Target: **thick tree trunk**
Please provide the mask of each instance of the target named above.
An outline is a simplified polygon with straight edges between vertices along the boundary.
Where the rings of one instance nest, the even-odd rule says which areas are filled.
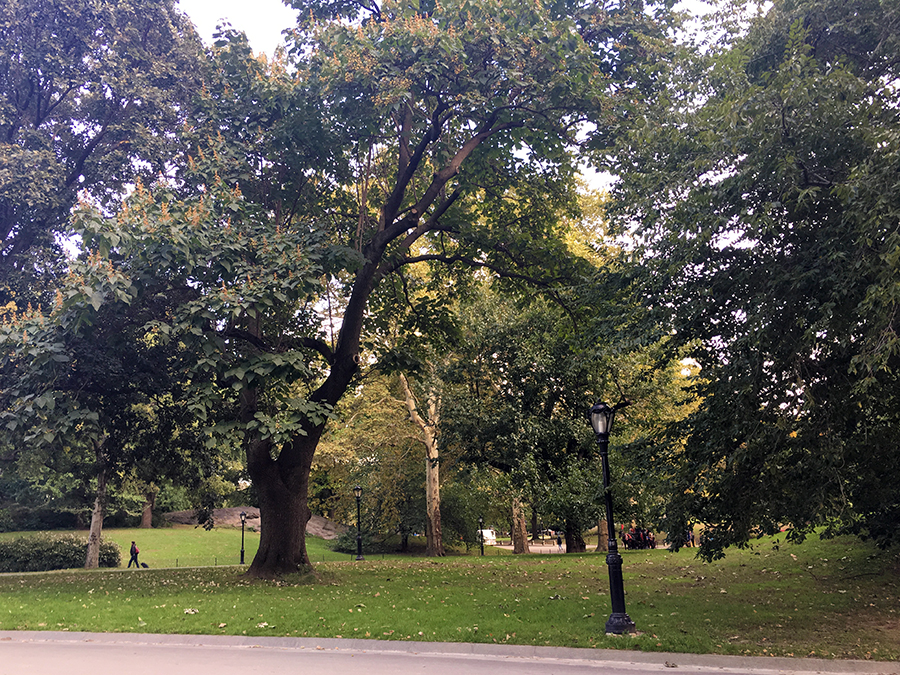
[[[152,528],[152,521],[153,509],[155,505],[156,495],[156,490],[152,488],[148,488],[145,493],[145,501],[142,512],[141,518],[140,527],[146,529]]]
[[[400,373],[400,381],[403,388],[405,401],[412,422],[418,426],[421,432],[421,439],[425,448],[426,498],[426,556],[438,557],[446,555],[442,543],[440,504],[439,458],[437,434],[439,419],[439,398],[432,392],[427,401],[426,420],[419,412],[417,402],[406,377]]]
[[[105,512],[105,506],[107,491],[107,471],[105,467],[100,471],[98,478],[98,482],[94,505],[92,513],[86,556],[85,568],[94,569],[99,567],[99,554],[102,532],[102,525]]]
[[[570,522],[567,521],[566,526],[565,540],[566,542],[566,552],[569,553],[575,552],[582,553],[586,551],[586,544],[583,538],[581,531]]]
[[[607,523],[606,519],[598,519],[598,543],[596,548],[596,552],[607,552],[609,548],[608,542]]]
[[[440,506],[439,465],[435,450],[435,456],[426,456],[425,462],[426,466],[426,555],[434,557],[444,556],[445,552],[443,548],[442,541]]]
[[[512,542],[514,554],[530,553],[527,535],[527,528],[524,510],[518,497],[514,497],[512,504]]]
[[[319,437],[317,433],[312,437],[301,437],[283,447],[277,460],[271,457],[272,444],[269,440],[253,439],[247,446],[248,471],[258,494],[260,513],[260,536],[259,549],[247,571],[247,575],[265,578],[272,578],[283,574],[309,571],[312,566],[306,550],[305,541],[306,527],[311,515],[307,502],[311,461]]]

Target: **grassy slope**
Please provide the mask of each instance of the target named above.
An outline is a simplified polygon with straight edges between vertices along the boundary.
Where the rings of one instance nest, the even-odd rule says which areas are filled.
[[[641,633],[633,637],[607,637],[602,629],[609,612],[608,579],[603,555],[454,557],[437,560],[387,557],[360,562],[330,562],[317,565],[316,575],[270,583],[244,579],[238,567],[157,569],[168,558],[188,559],[192,555],[219,556],[220,565],[240,551],[240,530],[120,530],[106,533],[124,546],[135,537],[153,570],[78,571],[0,576],[0,629],[27,629],[349,637],[385,639],[492,642],[736,654],[900,659],[900,564],[896,555],[877,551],[854,540],[810,541],[798,547],[765,538],[751,549],[731,551],[724,561],[704,564],[688,549],[673,555],[664,550],[624,553],[628,611]],[[319,540],[312,540],[311,556],[330,555]],[[258,539],[247,534],[247,562]]]

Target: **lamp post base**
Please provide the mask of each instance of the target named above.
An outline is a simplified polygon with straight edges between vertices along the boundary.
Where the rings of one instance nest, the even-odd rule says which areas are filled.
[[[605,631],[609,634],[618,634],[631,633],[635,632],[636,625],[630,618],[627,613],[612,613],[606,623]]]

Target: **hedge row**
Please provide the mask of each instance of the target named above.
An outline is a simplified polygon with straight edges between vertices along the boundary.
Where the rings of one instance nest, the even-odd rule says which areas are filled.
[[[70,534],[35,534],[0,540],[0,572],[21,572],[42,571],[83,567],[86,559],[87,541],[86,537]],[[99,559],[100,567],[118,567],[121,563],[121,550],[114,541],[101,541]]]

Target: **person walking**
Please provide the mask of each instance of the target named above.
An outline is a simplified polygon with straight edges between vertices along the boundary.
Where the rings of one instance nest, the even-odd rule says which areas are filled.
[[[136,568],[140,567],[138,560],[139,549],[136,545],[135,541],[132,541],[130,551],[130,559],[127,567],[130,568],[133,563]]]

